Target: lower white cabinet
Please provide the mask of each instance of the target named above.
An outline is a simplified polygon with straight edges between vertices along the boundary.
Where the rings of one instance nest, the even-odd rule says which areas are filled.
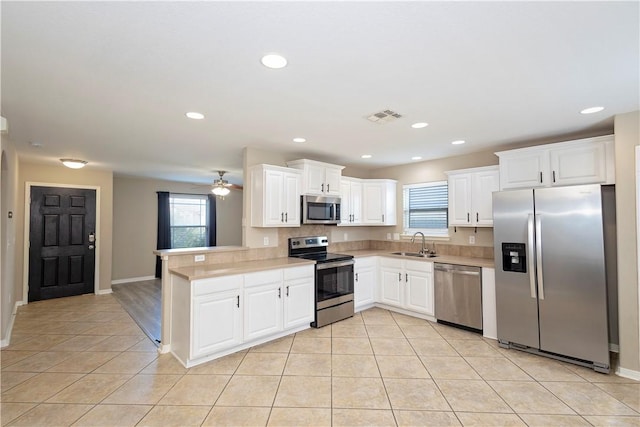
[[[376,279],[376,272],[377,258],[373,257],[367,257],[363,258],[356,258],[354,268],[354,299],[355,311],[360,311],[371,306],[375,303]]]
[[[189,281],[177,275],[171,275],[171,321],[169,326],[171,333],[171,351],[185,366],[189,367],[222,355],[268,341],[270,337],[277,338],[308,327],[314,319],[314,266],[310,265],[268,270],[240,275],[233,275]]]
[[[416,312],[433,316],[434,312],[433,262],[415,261],[381,257],[380,262],[380,284],[379,301],[384,304],[397,307]]]
[[[272,270],[263,272],[246,274],[244,288],[244,340],[252,340],[265,336],[275,334],[283,329],[282,289],[283,285],[283,274],[282,270]]]
[[[284,329],[289,329],[301,326],[308,325],[315,320],[315,312],[314,308],[315,294],[315,280],[313,267],[298,267],[284,270],[283,324]]]
[[[193,287],[212,285],[220,285],[221,289],[230,289],[193,296],[192,344],[191,342],[191,358],[195,358],[241,344],[243,339],[242,328],[242,319],[240,307],[240,295],[242,280],[242,276],[231,276],[221,280],[211,279],[204,283],[195,283]]]

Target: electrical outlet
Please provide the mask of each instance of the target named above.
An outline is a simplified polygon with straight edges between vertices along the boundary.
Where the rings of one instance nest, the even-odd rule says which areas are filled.
[[[265,246],[269,246],[269,237],[264,237],[263,240],[263,245]]]
[[[201,262],[205,261],[205,255],[195,255],[194,258],[194,262]]]
[[[386,239],[389,240],[391,240],[391,233],[387,233],[386,235]]]
[[[400,240],[400,234],[398,233],[393,233],[393,239],[396,240]]]
[[[344,232],[346,233],[343,233],[343,240],[346,241],[348,240],[348,233]]]
[[[474,235],[470,235],[469,238],[469,244],[473,244],[471,245],[475,244],[475,237]]]

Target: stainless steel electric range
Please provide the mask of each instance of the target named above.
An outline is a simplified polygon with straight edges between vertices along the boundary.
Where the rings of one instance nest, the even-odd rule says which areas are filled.
[[[354,315],[354,261],[351,255],[327,253],[328,241],[326,236],[313,236],[309,237],[289,238],[289,256],[307,259],[316,261],[315,272],[315,303],[316,309],[315,320],[310,326],[318,328],[352,316]]]

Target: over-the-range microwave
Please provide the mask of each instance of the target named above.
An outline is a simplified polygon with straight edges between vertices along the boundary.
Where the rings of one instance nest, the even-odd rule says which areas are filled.
[[[338,197],[333,197],[306,195],[301,195],[301,224],[336,224],[340,223],[340,209],[341,199]]]

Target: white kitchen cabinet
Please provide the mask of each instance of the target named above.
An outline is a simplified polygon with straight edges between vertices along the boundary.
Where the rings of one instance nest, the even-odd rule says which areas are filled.
[[[341,192],[341,172],[344,166],[337,165],[305,159],[298,160],[287,162],[287,166],[293,168],[302,170],[302,194],[325,196],[335,196],[339,197]]]
[[[363,189],[363,185],[362,180],[355,178],[342,178],[341,183],[341,225],[358,225],[362,224]]]
[[[274,334],[283,329],[283,305],[282,301],[283,285],[283,274],[282,270],[271,270],[257,273],[252,273],[245,275],[244,301],[244,340],[246,341]]]
[[[450,171],[446,172],[448,176],[449,206],[449,226],[493,227],[492,207],[492,193],[499,190],[499,170],[497,166]]]
[[[596,183],[609,184],[615,184],[615,172],[614,145],[613,135],[590,138],[505,151],[495,153],[500,159],[500,189],[547,187]]]
[[[372,225],[396,225],[396,193],[397,181],[393,180],[379,179],[363,181],[363,207],[362,220],[363,224]]]
[[[251,227],[300,227],[300,202],[302,174],[299,170],[269,165],[256,165],[251,170]]]
[[[193,298],[193,347],[190,358],[197,358],[242,343],[242,319],[240,307],[240,295],[238,291],[218,292]]]
[[[283,309],[284,329],[288,329],[309,324],[315,320],[315,312],[314,308],[315,294],[315,287],[314,266],[304,266],[284,270],[284,304]]]
[[[370,307],[375,303],[376,277],[376,267],[377,259],[374,257],[367,257],[363,258],[356,258],[354,266],[354,298],[355,312],[360,311]]]
[[[496,304],[495,281],[495,268],[482,267],[482,314],[483,336],[487,338],[497,339],[497,323]]]
[[[380,286],[379,299],[380,303],[405,309],[414,312],[434,316],[434,294],[433,271],[433,263],[429,262],[380,257]]]

